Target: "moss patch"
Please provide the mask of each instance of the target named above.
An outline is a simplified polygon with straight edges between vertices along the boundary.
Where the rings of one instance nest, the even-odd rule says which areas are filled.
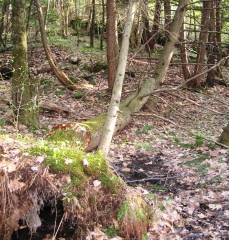
[[[102,129],[103,125],[104,125],[107,114],[102,114],[89,120],[81,123],[77,123],[81,126],[84,126],[85,127],[92,133]]]
[[[45,159],[44,161],[45,165],[49,165],[52,170],[60,172],[64,174],[70,174],[71,178],[72,184],[76,185],[81,188],[83,188],[85,183],[88,181],[88,178],[96,179],[100,181],[104,187],[110,190],[115,193],[122,184],[120,180],[112,173],[109,170],[105,159],[103,158],[101,153],[93,153],[87,154],[81,150],[81,144],[78,143],[78,147],[69,147],[69,142],[63,141],[64,142],[58,141],[52,142],[46,141],[43,145],[33,146],[29,151],[31,155],[40,156],[45,155]]]

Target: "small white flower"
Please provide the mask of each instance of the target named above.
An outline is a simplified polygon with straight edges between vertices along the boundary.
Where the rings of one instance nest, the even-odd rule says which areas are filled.
[[[83,166],[84,166],[88,167],[89,165],[89,161],[88,163],[87,159],[83,159]]]
[[[66,159],[65,160],[65,164],[67,165],[73,162],[73,160],[68,158]]]

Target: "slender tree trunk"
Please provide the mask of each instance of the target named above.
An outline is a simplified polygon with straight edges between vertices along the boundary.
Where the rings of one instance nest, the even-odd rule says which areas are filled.
[[[67,35],[66,22],[66,12],[69,11],[65,8],[67,7],[65,1],[66,0],[60,0],[60,12],[61,20],[60,18],[61,30],[62,38],[67,39]]]
[[[187,79],[191,77],[190,68],[189,70],[188,62],[188,58],[187,54],[186,45],[184,42],[185,42],[184,29],[184,24],[182,24],[182,28],[180,32],[180,51],[181,63],[183,63],[182,67],[184,78],[185,79]]]
[[[127,18],[125,23],[120,54],[117,71],[113,90],[109,108],[107,116],[102,133],[100,142],[98,148],[98,149],[102,151],[105,156],[108,154],[110,147],[111,140],[113,135],[117,118],[118,115],[120,110],[119,109],[124,78],[129,47],[129,41],[135,12],[136,8],[137,2],[136,0],[130,0],[129,3],[129,8]]]
[[[47,0],[46,9],[44,19],[45,30],[46,28],[47,19],[50,7],[50,0]]]
[[[216,40],[218,47],[219,50],[217,56],[217,60],[218,62],[223,58],[222,53],[222,46],[221,42],[222,42],[221,36],[222,28],[222,21],[221,16],[222,12],[221,9],[222,7],[221,0],[217,0],[215,1],[216,9]],[[217,75],[220,76],[221,74],[221,72],[220,74],[218,70],[217,73]]]
[[[39,0],[34,0],[36,7],[38,11],[38,14],[40,26],[41,36],[43,44],[44,49],[51,68],[58,79],[64,86],[70,90],[74,90],[78,88],[77,87],[67,76],[64,72],[62,72],[57,63],[53,57],[51,50],[48,44],[45,30],[44,21],[42,10]]]
[[[38,106],[38,82],[36,79],[29,77],[28,70],[27,45],[26,20],[26,0],[14,0],[12,3],[12,18],[13,34],[12,38],[13,46],[13,66],[12,89],[12,102],[14,113],[14,118],[17,123],[21,123],[30,127],[38,127],[38,115],[39,111]]]
[[[199,36],[199,40],[197,58],[197,63],[194,70],[194,75],[196,75],[202,72],[203,71],[203,67],[206,50],[206,49],[205,43],[207,42],[209,26],[210,22],[210,14],[212,9],[213,3],[212,1],[203,1],[202,15],[201,20],[201,31]],[[194,81],[189,82],[189,86],[196,88],[196,87],[200,87],[202,78],[202,76],[200,76],[193,80]]]
[[[102,0],[102,22],[101,29],[100,44],[100,49],[103,50],[103,45],[104,35],[105,21],[105,7],[104,0]]]
[[[115,0],[107,0],[107,25],[106,29],[107,47],[107,53],[108,73],[108,92],[112,92],[113,87],[116,74],[116,73],[118,62],[119,49],[117,32],[116,15],[116,7]]]
[[[168,30],[171,23],[171,7],[170,0],[164,0],[164,7],[165,23],[165,29]]]
[[[89,37],[90,33],[91,26],[92,20],[92,16],[93,12],[92,14],[93,10],[92,12],[92,7],[90,7],[90,11],[88,21],[87,30],[87,34]]]
[[[150,43],[149,45],[150,37],[149,24],[148,7],[147,2],[144,0],[140,0],[141,11],[142,17],[142,29],[143,27],[142,37],[143,43],[145,44],[145,48],[146,52],[149,54],[149,58],[151,54]]]
[[[151,37],[150,42],[149,41],[150,51],[152,52],[154,51],[154,47],[157,41],[158,31],[159,33],[160,20],[161,8],[162,4],[161,6],[161,2],[160,0],[156,0],[156,3],[154,11],[154,22],[152,28],[151,35],[150,33]]]
[[[210,64],[214,65],[218,51],[218,46],[216,43],[216,33],[215,35],[216,27],[216,22],[215,9],[213,8],[210,14],[210,24],[209,28],[208,41],[209,43],[207,49],[207,59],[208,57],[207,63]],[[213,69],[209,71],[207,75],[206,82],[205,82],[208,87],[213,87],[214,85],[216,70],[217,69]],[[211,67],[210,65],[209,68]]]
[[[155,72],[154,77],[157,83],[161,84],[164,80],[165,76],[171,60],[175,49],[175,45],[178,39],[180,30],[183,23],[183,20],[185,15],[186,9],[190,2],[190,0],[180,0],[180,2],[175,14],[173,20],[171,24],[170,29],[168,36],[168,39],[164,47],[158,63]]]
[[[8,11],[10,5],[10,1],[8,0],[4,0],[3,2],[2,11],[2,15],[0,19],[0,44],[2,44],[5,48],[6,46],[6,44],[3,39],[3,34],[5,27],[5,23],[7,15],[7,11]]]
[[[90,30],[90,47],[93,48],[94,46],[94,39],[95,23],[95,0],[92,0],[92,16]]]

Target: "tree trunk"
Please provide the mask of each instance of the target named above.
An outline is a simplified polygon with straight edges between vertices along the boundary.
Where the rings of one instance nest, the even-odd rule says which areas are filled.
[[[170,27],[170,30],[168,34],[168,39],[164,47],[160,58],[155,71],[154,77],[157,83],[161,84],[163,82],[168,68],[175,49],[175,45],[178,39],[180,30],[183,23],[183,20],[185,15],[186,9],[190,2],[190,0],[181,0],[177,9]],[[159,87],[158,85],[157,88]]]
[[[120,131],[124,128],[132,121],[132,117],[133,113],[139,111],[142,107],[147,101],[151,93],[155,88],[156,86],[160,86],[164,74],[162,75],[157,75],[156,79],[150,78],[146,79],[142,84],[137,91],[136,91],[121,103],[119,111],[116,104],[115,114],[118,112],[118,114],[113,135],[117,134]],[[90,151],[96,148],[100,142],[100,147],[103,144],[100,141],[106,117],[106,114],[103,114],[84,122],[80,123],[73,123],[63,127],[62,125],[58,126],[53,130],[52,134],[58,136],[59,130],[63,129],[65,131],[69,129],[76,129],[77,132],[76,136],[76,140],[83,142],[83,145],[86,151]],[[174,17],[174,20],[171,26],[171,34],[178,37],[179,33],[180,26],[183,22],[179,19],[183,19],[187,5],[188,5],[190,0],[183,0],[180,4],[178,8]],[[166,59],[170,58],[171,52],[172,47],[168,46],[167,47],[170,51],[164,53],[162,57]],[[161,72],[157,69],[162,69],[161,63],[156,66],[156,72]],[[174,46],[175,40],[171,39],[170,44]],[[164,70],[167,71],[167,66]],[[118,105],[120,100],[118,98]],[[117,114],[113,117],[115,118]],[[120,81],[117,83],[120,84]],[[81,129],[79,131],[77,129]]]
[[[8,0],[4,0],[3,2],[2,11],[2,15],[0,19],[0,44],[2,44],[5,48],[6,46],[6,44],[4,40],[3,39],[3,33],[5,29],[5,25],[7,14],[8,10],[9,12],[10,1]]]
[[[100,44],[100,50],[103,50],[104,33],[105,23],[105,5],[104,0],[102,0],[102,24],[101,29]]]
[[[142,37],[143,43],[145,44],[145,48],[146,52],[149,54],[149,58],[151,54],[150,44],[149,46],[150,37],[149,24],[148,7],[147,2],[144,0],[140,0],[141,11],[142,17],[142,29],[143,27]]]
[[[197,57],[197,63],[194,70],[194,75],[196,75],[202,72],[203,71],[203,67],[206,50],[206,48],[205,44],[207,40],[210,21],[210,13],[212,9],[213,3],[212,1],[203,1],[202,15],[201,22],[201,31],[199,37],[199,41]],[[202,76],[200,76],[189,82],[189,86],[196,88],[200,87],[202,78]]]
[[[222,27],[222,21],[221,16],[222,12],[221,11],[222,7],[221,0],[217,0],[216,2],[215,0],[216,10],[216,41],[218,45],[219,53],[218,51],[217,57],[218,63],[222,58],[222,47],[221,43],[222,41],[221,37]]]
[[[161,2],[160,0],[156,0],[156,3],[154,11],[154,20],[151,33],[151,38],[149,42],[150,50],[152,52],[154,51],[154,47],[157,41],[158,31],[159,33],[160,20],[161,8],[162,4],[161,6]]]
[[[92,16],[90,28],[90,47],[93,48],[94,46],[94,39],[95,23],[95,0],[92,0]]]
[[[216,57],[218,52],[218,46],[216,43],[216,33],[215,35],[216,28],[215,15],[215,11],[213,8],[210,14],[210,24],[209,28],[208,41],[209,43],[207,47],[207,59],[208,57],[207,63],[213,65],[215,64]],[[214,85],[216,69],[213,69],[208,72],[205,84],[209,87],[214,87]],[[210,68],[211,66],[207,67]]]
[[[40,26],[41,36],[43,44],[44,49],[46,54],[46,56],[49,62],[50,66],[58,80],[67,88],[70,90],[74,90],[77,89],[77,85],[74,84],[67,76],[64,72],[62,72],[58,65],[53,56],[50,48],[47,42],[46,32],[45,31],[44,20],[41,6],[39,0],[34,0],[35,4],[38,11],[38,14]]]
[[[189,68],[188,63],[188,59],[186,47],[184,33],[184,24],[182,24],[182,28],[180,32],[180,55],[182,66],[183,73],[184,77],[185,80],[191,77],[190,69]]]
[[[165,18],[165,22],[164,26],[165,24],[165,29],[168,30],[169,30],[169,27],[171,23],[171,7],[170,0],[164,0],[164,12]]]
[[[99,144],[98,149],[102,151],[105,156],[107,156],[108,152],[109,152],[111,140],[113,135],[117,118],[118,115],[120,111],[119,108],[120,103],[123,84],[125,73],[127,59],[128,55],[129,45],[130,36],[132,28],[134,16],[136,8],[137,2],[136,0],[130,0],[128,13],[124,28],[124,31],[123,35],[121,48],[116,76],[114,83],[114,85],[111,99],[107,116],[104,127],[102,132],[101,139]]]
[[[108,73],[108,92],[112,92],[113,87],[118,63],[118,59],[119,49],[117,32],[116,15],[116,7],[115,0],[107,0],[107,26],[106,30],[107,44],[107,53]]]
[[[13,33],[12,37],[13,47],[13,66],[12,89],[12,101],[14,113],[14,119],[18,124],[18,122],[31,127],[38,127],[38,115],[39,111],[38,104],[38,82],[36,79],[29,77],[28,70],[27,45],[26,20],[26,0],[14,0],[12,6],[12,19]]]

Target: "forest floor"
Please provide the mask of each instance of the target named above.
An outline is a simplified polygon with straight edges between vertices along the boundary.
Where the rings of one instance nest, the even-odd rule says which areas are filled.
[[[130,186],[141,192],[151,207],[154,218],[153,223],[149,230],[148,239],[229,239],[229,150],[215,144],[229,119],[229,89],[221,85],[215,85],[215,87],[198,91],[183,89],[172,93],[164,92],[155,95],[141,111],[135,114],[132,123],[113,138],[109,155],[112,168]],[[40,101],[44,103],[53,103],[67,111],[65,112],[42,111],[40,115],[40,124],[51,130],[55,125],[76,121],[84,121],[107,111],[110,96],[107,92],[107,74],[105,69],[93,74],[83,69],[86,65],[93,68],[97,62],[105,63],[106,56],[104,52],[86,47],[76,48],[56,43],[50,46],[55,58],[67,75],[77,79],[82,76],[91,76],[93,84],[88,83],[88,88],[82,92],[77,91],[71,92],[60,85],[53,75],[46,60],[42,47],[30,48],[29,57],[30,71],[41,79],[40,94]],[[157,59],[149,61],[144,53],[140,52],[135,56],[131,53],[128,61],[127,72],[135,73],[135,76],[126,74],[123,91],[123,99],[138,86],[139,82],[152,75],[156,65]],[[20,125],[18,130],[12,124],[11,110],[8,105],[0,101],[0,133],[15,136],[19,133],[23,137],[42,139],[49,133],[42,128],[30,133],[26,127]],[[162,87],[173,87],[183,83],[182,70],[179,65],[171,64],[164,83]],[[1,80],[0,85],[0,99],[10,99],[10,80]],[[81,60],[79,65],[73,65],[68,60],[73,56],[78,56]],[[1,141],[2,146],[9,151],[15,151],[17,147]],[[12,59],[10,53],[0,56],[4,61]]]

